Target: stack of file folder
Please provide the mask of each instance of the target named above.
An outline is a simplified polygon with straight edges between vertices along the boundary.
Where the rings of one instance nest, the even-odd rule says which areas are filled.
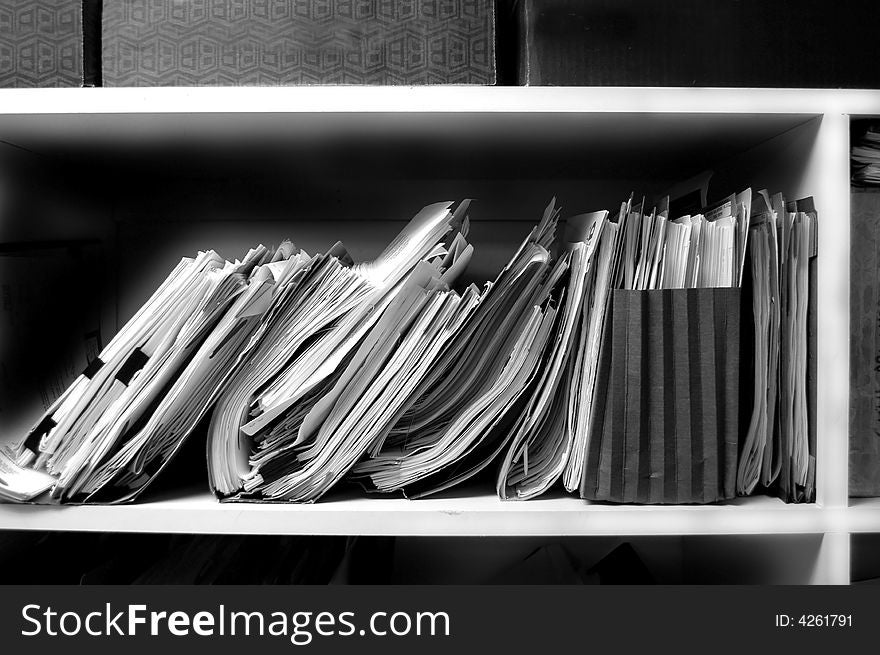
[[[222,501],[315,502],[344,481],[356,482],[372,493],[424,498],[494,469],[497,494],[503,499],[531,499],[560,486],[589,500],[627,503],[712,503],[765,488],[793,502],[812,500],[815,483],[815,365],[809,354],[815,327],[816,214],[810,199],[787,204],[782,196],[745,190],[695,214],[671,217],[668,197],[651,207],[631,197],[613,214],[604,210],[561,220],[555,198],[495,279],[481,286],[461,282],[471,258],[469,202],[432,204],[422,209],[374,261],[355,263],[341,242],[314,256],[286,241],[276,248],[257,246],[232,263],[210,250],[182,260],[147,302],[37,422],[12,456],[0,452],[0,498],[21,502],[121,502],[135,499],[155,480],[200,425],[207,430],[206,453],[210,486]],[[747,398],[739,391],[753,371],[746,366],[743,331],[754,332],[754,395]]]
[[[736,490],[743,495],[751,493],[756,487],[775,488],[782,498],[791,502],[811,502],[815,497],[816,471],[816,296],[817,214],[812,198],[787,202],[781,193],[771,196],[763,191],[756,199],[751,229],[751,263],[753,287],[753,311],[755,322],[755,367],[754,408],[744,441]]]
[[[851,150],[851,159],[852,181],[855,186],[875,186],[880,185],[880,125],[868,123],[862,131],[861,136],[856,138]]]
[[[738,450],[740,293],[747,242],[752,191],[746,190],[699,214],[670,218],[668,198],[649,211],[644,201],[622,203],[618,215],[616,238],[610,249],[610,277],[604,299],[606,310],[604,329],[598,329],[594,338],[601,339],[590,408],[576,424],[581,460],[573,461],[569,484],[577,484],[582,497],[592,500],[633,503],[707,503],[733,498]]]

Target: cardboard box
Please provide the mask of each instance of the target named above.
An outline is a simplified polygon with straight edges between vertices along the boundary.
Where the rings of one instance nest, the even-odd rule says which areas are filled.
[[[295,85],[304,84],[465,84],[488,85],[495,84],[494,0],[257,0],[115,0],[104,4],[102,40],[103,86]]]
[[[1,0],[0,5],[0,87],[78,87],[82,85],[82,51],[81,0]]]

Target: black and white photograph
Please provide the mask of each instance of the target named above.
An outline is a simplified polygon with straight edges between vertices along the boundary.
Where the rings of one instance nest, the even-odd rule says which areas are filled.
[[[880,577],[880,3],[874,0],[102,0],[0,0],[0,586],[0,637],[14,652],[197,647],[423,650],[475,649],[477,637],[514,652],[545,647],[550,633],[577,636],[579,620],[627,640],[684,634],[672,616],[704,617],[691,645],[734,627],[721,617],[746,606],[735,638],[781,648],[880,637],[871,611]],[[512,629],[519,621],[548,631],[519,639]],[[629,622],[615,609],[633,602]]]

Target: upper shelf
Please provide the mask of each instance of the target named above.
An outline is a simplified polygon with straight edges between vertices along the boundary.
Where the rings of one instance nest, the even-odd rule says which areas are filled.
[[[787,113],[824,113],[875,114],[880,112],[880,90],[804,89],[671,88],[667,87],[491,87],[457,86],[393,87],[371,86],[315,86],[311,87],[232,87],[53,89],[0,89],[0,114],[117,113],[187,112],[210,113],[236,112],[255,113],[290,112],[483,112],[518,111],[563,113],[574,112]]]
[[[404,87],[315,87],[160,88],[0,90],[0,141],[24,150],[57,157],[76,167],[95,171],[97,180],[125,167],[140,179],[166,174],[169,164],[192,175],[222,179],[236,175],[266,181],[274,176],[403,179],[577,179],[684,180],[846,104],[849,111],[880,111],[880,92],[658,88],[470,87],[464,86]]]
[[[153,502],[121,506],[50,506],[0,505],[0,529],[233,534],[449,536],[565,536],[756,534],[818,533],[836,529],[837,511],[812,505],[787,505],[772,497],[743,498],[727,505],[697,506],[618,506],[591,504],[573,497],[552,497],[523,502],[503,502],[491,494],[434,498],[412,501],[400,498],[374,499],[351,495],[309,505],[263,504],[221,504],[206,492],[192,492]]]

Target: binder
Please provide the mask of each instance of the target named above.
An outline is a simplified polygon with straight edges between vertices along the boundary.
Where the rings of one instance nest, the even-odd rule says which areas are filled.
[[[610,325],[603,344],[599,388],[604,389],[605,399],[596,404],[588,455],[580,492],[585,499],[623,503],[712,503],[734,497],[739,432],[741,295],[740,288],[704,288],[643,291],[615,290],[612,295]]]

